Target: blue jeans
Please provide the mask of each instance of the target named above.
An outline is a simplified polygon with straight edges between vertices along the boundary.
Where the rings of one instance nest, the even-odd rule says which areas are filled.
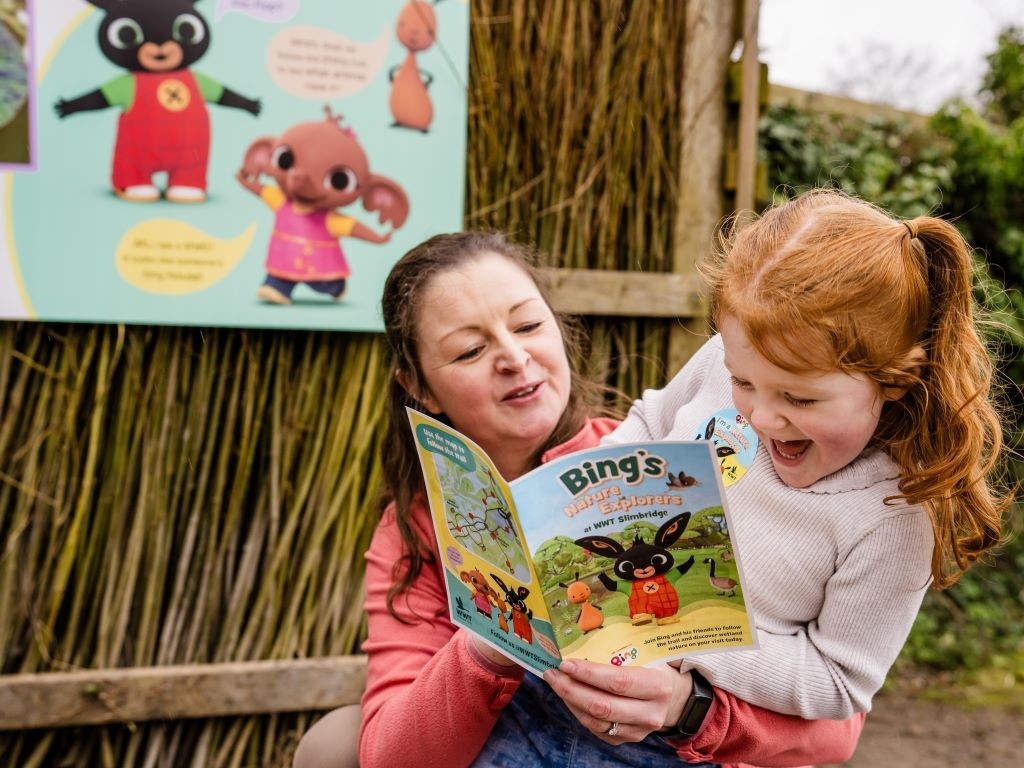
[[[560,699],[542,679],[526,672],[521,686],[501,715],[484,748],[473,764],[473,768],[665,768],[673,766],[699,765],[683,763],[669,744],[656,735],[649,736],[644,741],[613,746],[598,739],[580,724]],[[717,768],[714,764],[700,763],[700,768]]]

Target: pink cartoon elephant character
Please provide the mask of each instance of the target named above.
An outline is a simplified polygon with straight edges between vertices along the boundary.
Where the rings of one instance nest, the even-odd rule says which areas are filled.
[[[409,213],[409,200],[403,188],[393,180],[371,173],[365,152],[350,127],[341,125],[341,118],[325,106],[325,120],[300,123],[286,130],[279,138],[267,136],[255,139],[246,150],[243,167],[237,174],[238,180],[276,213],[265,265],[266,277],[256,296],[270,304],[291,304],[294,287],[300,282],[339,301],[344,295],[351,271],[338,239],[352,236],[378,245],[389,241],[393,230],[402,226]],[[338,210],[359,200],[369,212],[379,212],[379,222],[393,227],[381,234]],[[261,174],[272,176],[277,184],[267,186],[259,181]]]

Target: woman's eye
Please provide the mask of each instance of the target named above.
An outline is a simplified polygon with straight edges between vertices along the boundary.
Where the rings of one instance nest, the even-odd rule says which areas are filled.
[[[540,320],[536,322],[531,322],[523,324],[517,327],[516,332],[518,333],[527,334],[532,332],[536,330],[541,327],[542,323]]]
[[[483,348],[481,347],[473,347],[456,356],[455,361],[463,361],[470,360],[478,356],[481,352]]]

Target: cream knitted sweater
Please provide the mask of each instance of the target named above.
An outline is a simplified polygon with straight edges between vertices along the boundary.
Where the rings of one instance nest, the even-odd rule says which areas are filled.
[[[804,489],[789,488],[778,479],[764,445],[758,446],[746,473],[726,489],[734,545],[757,628],[759,649],[710,653],[685,659],[684,668],[697,667],[713,684],[753,704],[810,719],[842,719],[870,709],[871,701],[906,639],[930,580],[933,535],[925,510],[882,500],[897,493],[898,468],[884,452],[870,449],[841,470]],[[724,365],[721,338],[711,338],[662,391],[646,391],[620,427],[602,442],[699,438],[712,415],[732,407],[730,378]]]

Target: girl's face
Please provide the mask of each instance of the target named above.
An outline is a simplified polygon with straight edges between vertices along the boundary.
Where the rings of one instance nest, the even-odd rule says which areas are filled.
[[[497,254],[489,253],[433,278],[426,288],[416,320],[420,362],[427,392],[412,393],[431,413],[444,413],[453,425],[484,448],[508,480],[530,469],[526,462],[551,434],[569,401],[571,375],[563,340],[554,316],[530,276],[515,263]]]
[[[775,469],[781,480],[790,487],[804,488],[846,466],[864,450],[877,428],[884,398],[882,388],[868,378],[839,371],[794,373],[775,366],[754,349],[741,325],[731,316],[725,315],[719,324],[725,350],[725,364],[732,377],[732,393],[735,406],[751,424],[768,450]]]

